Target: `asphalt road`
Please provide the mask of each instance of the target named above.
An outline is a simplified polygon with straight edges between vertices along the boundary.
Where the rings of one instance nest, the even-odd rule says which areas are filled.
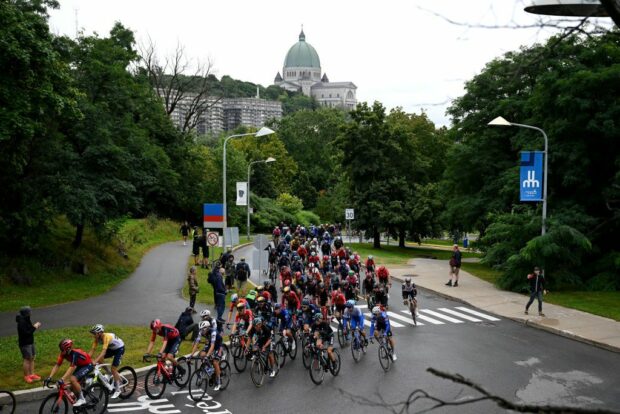
[[[620,396],[617,391],[620,354],[611,352],[519,324],[509,320],[490,320],[494,315],[481,316],[463,310],[480,311],[457,302],[444,299],[423,290],[419,295],[423,325],[412,327],[397,294],[392,294],[390,309],[402,318],[392,316],[391,320],[403,326],[393,328],[398,359],[388,373],[383,372],[379,364],[376,345],[372,345],[359,364],[353,361],[349,348],[342,349],[342,368],[339,376],[334,378],[327,372],[323,385],[313,385],[299,358],[293,362],[288,361],[276,379],[267,379],[262,388],[254,388],[247,370],[240,374],[234,373],[228,390],[213,393],[209,399],[197,404],[189,399],[186,391],[170,385],[162,401],[150,402],[141,389],[131,401],[111,404],[108,412],[156,413],[329,413],[340,412],[373,413],[389,412],[383,408],[371,405],[380,401],[395,403],[406,400],[413,390],[421,389],[433,396],[446,401],[465,401],[481,395],[463,386],[436,377],[425,371],[429,367],[462,375],[481,385],[491,392],[512,401],[524,403],[566,405],[620,410]],[[434,411],[444,413],[482,413],[505,412],[488,401],[456,407],[445,407]],[[38,412],[38,402],[19,406],[18,413]],[[428,401],[420,401],[408,412],[417,412],[430,406]],[[398,293],[400,288],[396,282],[392,291]],[[479,321],[471,321],[462,315]]]

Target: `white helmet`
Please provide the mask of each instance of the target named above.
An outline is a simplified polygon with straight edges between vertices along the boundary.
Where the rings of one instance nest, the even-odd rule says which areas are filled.
[[[104,331],[104,326],[100,324],[96,324],[88,331],[93,334],[99,333],[103,333]]]
[[[210,310],[206,309],[204,309],[200,314],[201,318],[210,317],[211,315]]]
[[[211,327],[211,322],[207,320],[200,322],[199,329],[201,330],[210,329]]]
[[[373,306],[372,313],[375,315],[377,315],[381,313],[381,310],[379,306],[375,306],[374,308]]]

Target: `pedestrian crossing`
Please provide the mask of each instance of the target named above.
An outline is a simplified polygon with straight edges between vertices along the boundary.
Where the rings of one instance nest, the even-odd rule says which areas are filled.
[[[444,307],[433,309],[419,309],[416,319],[418,327],[426,325],[430,326],[451,324],[478,323],[488,321],[501,321],[497,317],[490,315],[462,306],[458,306],[453,308]],[[398,311],[387,311],[390,323],[393,328],[403,328],[415,325],[408,310],[402,310]],[[355,306],[363,312],[365,318],[364,325],[370,328],[372,315],[369,311],[368,313],[367,305],[360,304]],[[335,332],[337,329],[337,322],[333,322],[332,328]]]

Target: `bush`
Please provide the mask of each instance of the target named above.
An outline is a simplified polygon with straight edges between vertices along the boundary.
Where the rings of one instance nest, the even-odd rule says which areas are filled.
[[[303,210],[298,212],[295,216],[295,223],[308,227],[312,224],[317,225],[321,223],[320,218],[318,215],[310,211]]]
[[[288,193],[281,193],[278,197],[276,201],[277,205],[287,213],[291,215],[295,215],[303,209],[303,204],[301,199]]]
[[[271,231],[275,225],[282,221],[289,223],[295,222],[295,217],[291,214],[288,213],[277,204],[276,201],[268,198],[263,198],[253,195],[252,196],[252,205],[254,206],[255,212],[251,217],[251,223],[254,227],[255,232],[263,232],[271,233]]]

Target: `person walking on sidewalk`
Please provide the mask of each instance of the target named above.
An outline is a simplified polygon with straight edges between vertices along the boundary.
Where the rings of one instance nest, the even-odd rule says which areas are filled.
[[[545,289],[545,279],[543,273],[539,267],[534,267],[534,273],[529,273],[527,277],[530,287],[530,298],[526,305],[525,310],[525,314],[528,315],[528,310],[534,299],[538,299],[538,306],[539,316],[545,316],[542,311],[543,294],[548,293]]]
[[[197,279],[197,266],[191,266],[189,270],[188,276],[187,278],[188,282],[190,299],[189,306],[193,309],[195,308],[196,296],[199,292],[199,287]]]
[[[450,278],[446,285],[447,286],[451,286],[458,287],[458,281],[461,264],[462,255],[457,244],[453,244],[453,253],[451,258],[449,262],[450,268]],[[452,282],[454,278],[454,283]]]
[[[35,331],[40,328],[41,324],[40,322],[32,323],[30,318],[31,316],[31,309],[29,306],[25,306],[20,309],[19,313],[16,317],[18,336],[18,343],[23,359],[24,380],[28,383],[41,379],[42,378],[34,373],[34,361],[35,357],[34,336]]]
[[[245,285],[247,281],[251,274],[251,270],[249,266],[245,261],[245,257],[242,257],[236,267],[235,273],[235,277],[237,281],[237,293],[242,296],[246,295],[245,294]]]
[[[187,245],[187,241],[190,230],[190,227],[187,221],[185,221],[181,226],[180,228],[180,232],[182,236],[183,240],[183,246],[185,246]]]

